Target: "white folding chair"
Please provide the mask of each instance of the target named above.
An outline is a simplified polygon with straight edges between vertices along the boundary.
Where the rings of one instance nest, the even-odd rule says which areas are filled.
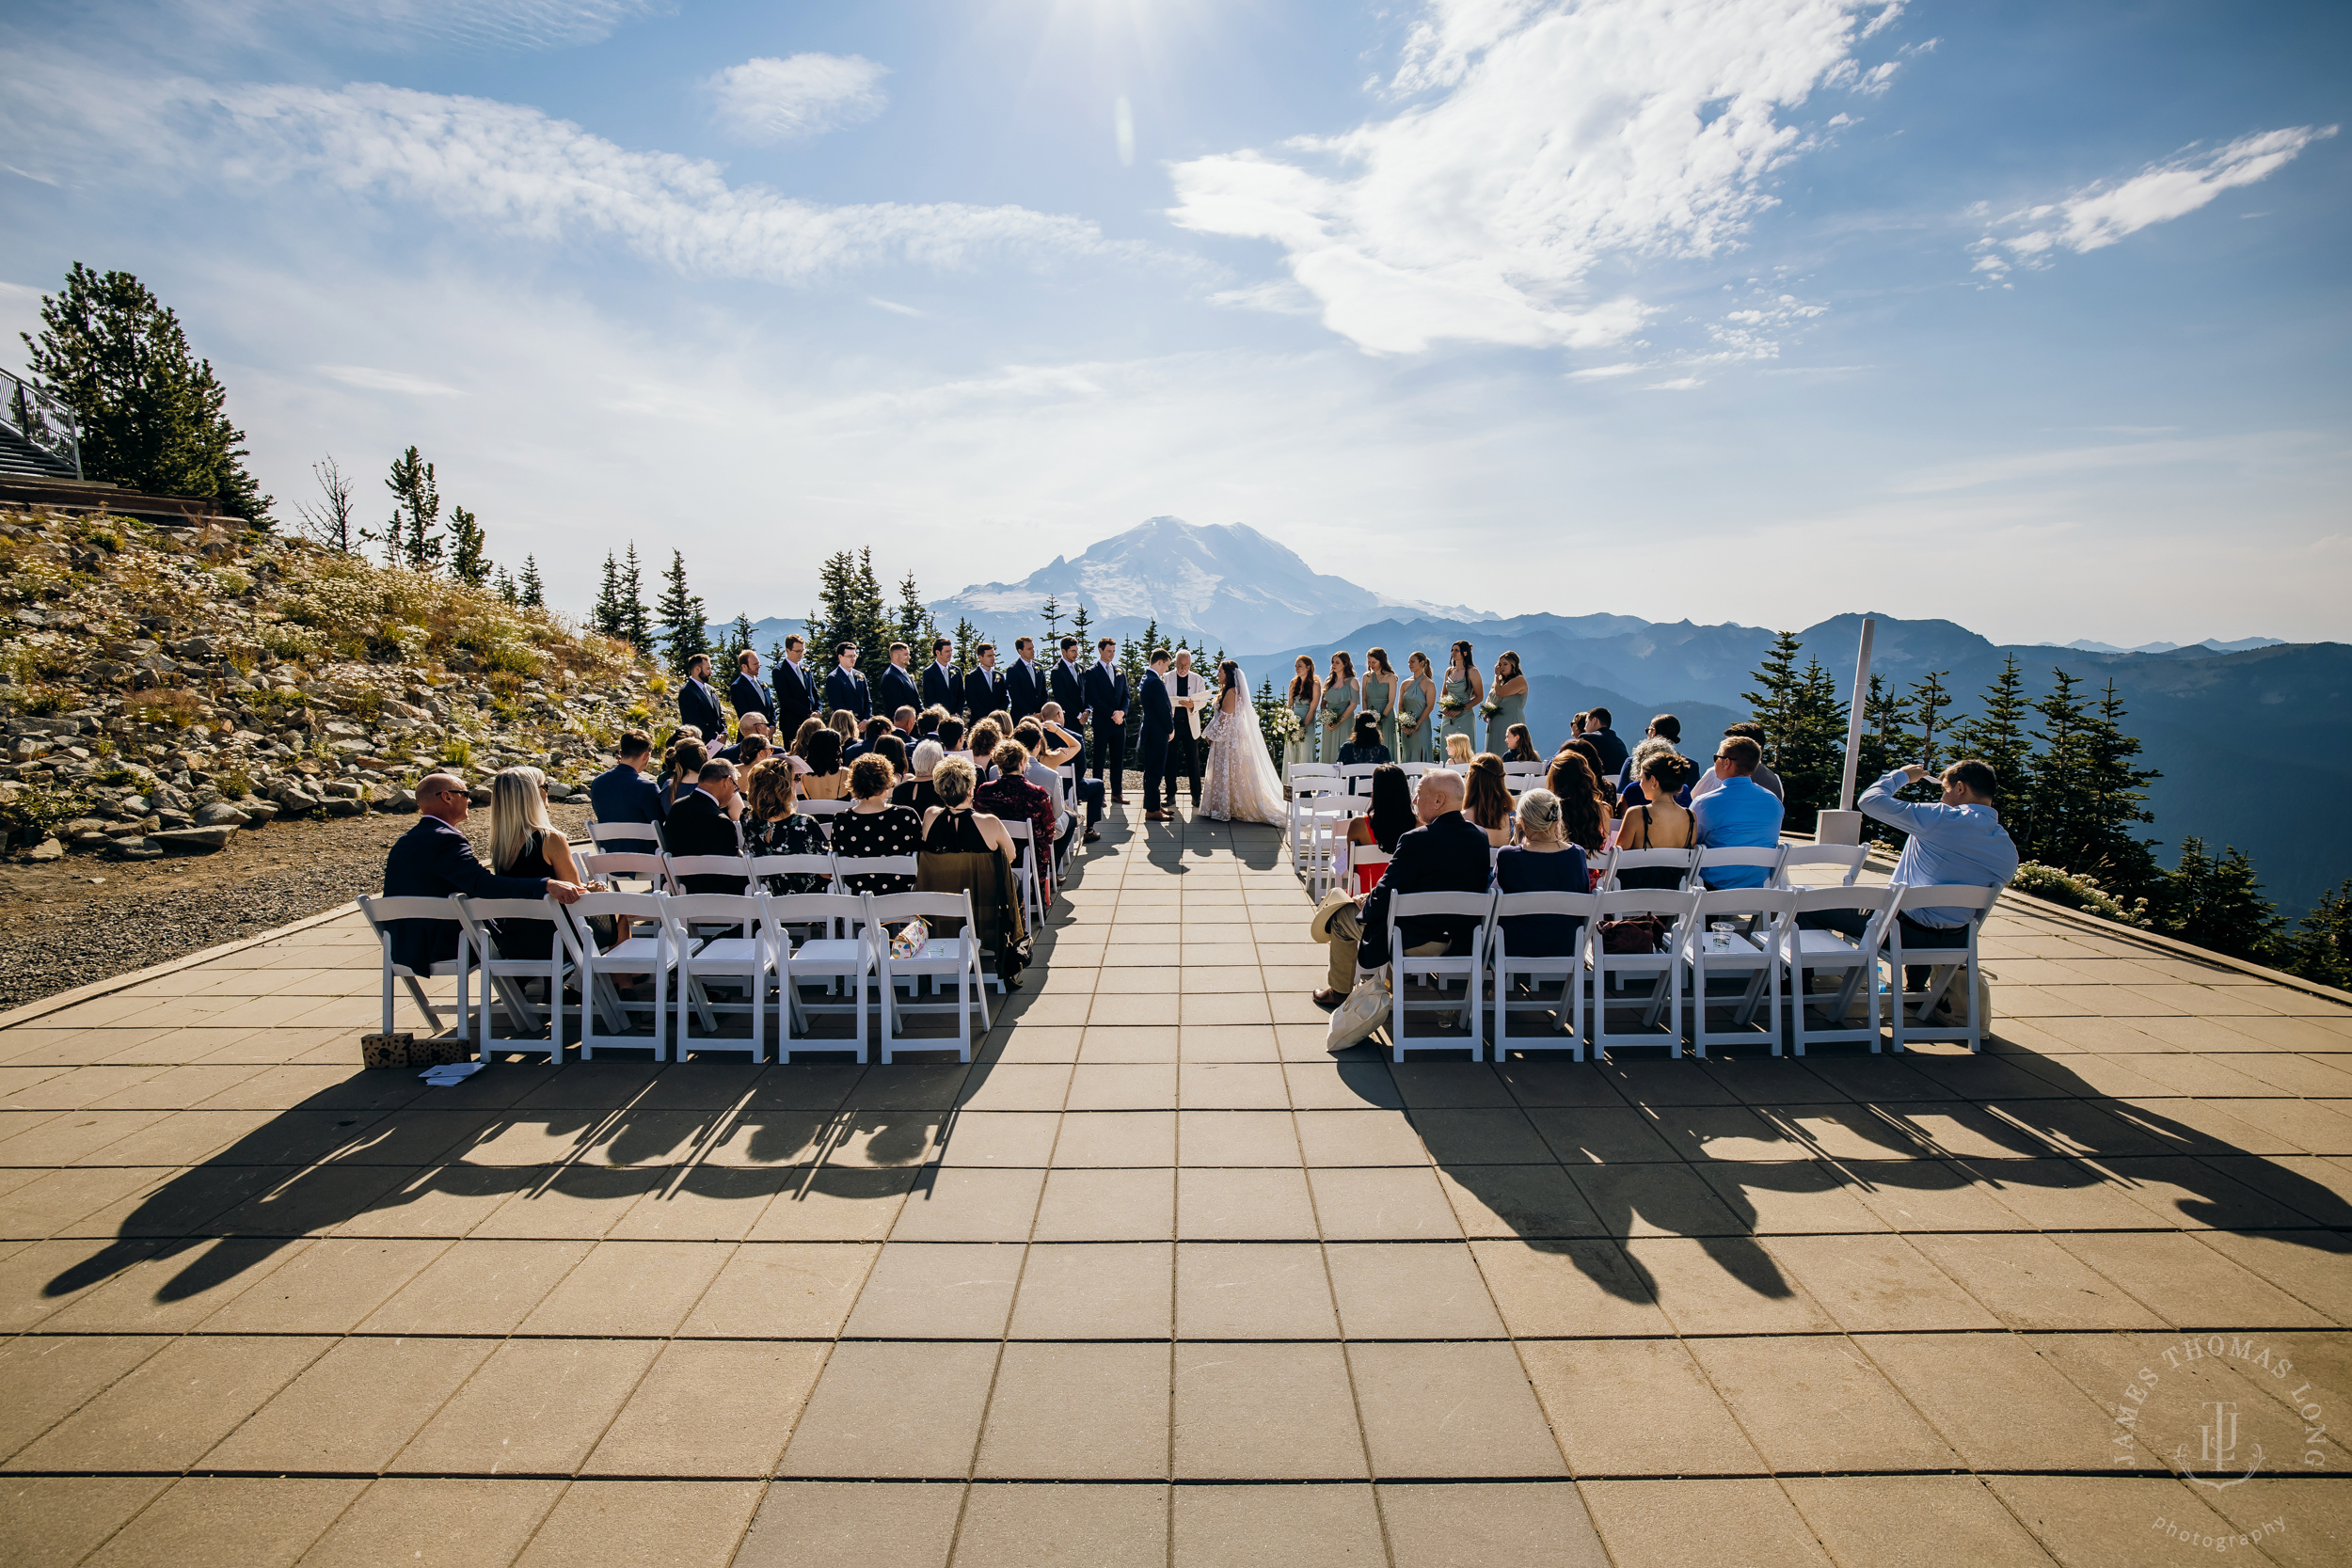
[[[1738,868],[1762,871],[1764,875],[1757,885],[1767,888],[1773,887],[1790,846],[1782,844],[1770,847],[1721,847],[1700,848],[1692,878],[1685,885],[1692,891],[1708,889],[1707,872]]]
[[[1692,1010],[1692,1041],[1698,1056],[1706,1057],[1710,1045],[1741,1045],[1766,1038],[1774,1056],[1781,1055],[1780,1009],[1781,952],[1795,896],[1790,891],[1768,888],[1696,892],[1683,931],[1683,957],[1688,969],[1687,991]],[[1709,998],[1708,981],[1727,974],[1741,985],[1737,997]],[[1733,1026],[1718,1032],[1708,1027],[1709,1005],[1734,1009]],[[1752,1027],[1760,1005],[1766,1024],[1761,1036]]]
[[[1541,784],[1548,775],[1548,765],[1541,762],[1517,762],[1507,761],[1503,764],[1506,782],[1515,792]]]
[[[1400,764],[1408,783],[1417,784],[1419,779],[1439,765],[1428,761],[1414,761]]]
[[[1066,763],[1054,769],[1059,783],[1062,808],[1065,814],[1076,814],[1081,808],[1078,797],[1078,772],[1075,763]]]
[[[852,802],[845,800],[800,800],[796,804],[796,810],[815,817],[827,818],[848,811],[851,808]]]
[[[764,884],[767,878],[789,875],[816,876],[824,879],[830,884],[834,876],[834,857],[829,853],[819,853],[759,856],[750,858],[750,874]]]
[[[509,1050],[547,1051],[552,1065],[562,1065],[564,1048],[563,1022],[564,986],[569,975],[568,944],[561,939],[566,928],[562,906],[548,899],[477,899],[461,897],[454,900],[460,920],[480,957],[485,1001],[475,1015],[477,1053],[486,1059],[494,1042]],[[548,958],[506,958],[500,953],[492,924],[503,920],[546,922],[551,927]],[[534,1033],[494,1037],[491,1022],[493,997],[517,1030]],[[547,982],[548,995],[545,1010],[530,998],[526,985],[534,979]],[[545,1038],[534,1037],[544,1027]]]
[[[1855,883],[1869,853],[1869,846],[1808,845],[1798,844],[1786,847],[1783,860],[1770,885],[1785,889],[1822,885],[1797,880],[1792,875],[1800,867],[1820,865],[1842,871],[1839,886],[1852,887]]]
[[[1485,973],[1485,935],[1494,897],[1491,893],[1422,893],[1392,895],[1389,906],[1391,978],[1391,1059],[1402,1064],[1408,1042],[1416,1049],[1468,1049],[1472,1062],[1483,1060],[1482,984]],[[1467,954],[1409,957],[1398,934],[1404,919],[1429,916],[1465,916],[1476,920]],[[1460,1011],[1468,1028],[1467,1040],[1441,1036],[1407,1040],[1406,1029],[1410,1008],[1424,1011]],[[1413,975],[1422,976],[1436,997],[1408,1000],[1409,981]],[[1447,999],[1447,982],[1459,979],[1465,990],[1459,1003]]]
[[[454,895],[443,897],[361,895],[358,901],[362,913],[378,938],[382,949],[381,1031],[388,1035],[396,1032],[394,980],[405,982],[415,1003],[436,1035],[442,1031],[441,1020],[420,982],[424,978],[457,978],[457,1030],[461,1037],[469,1032],[473,946],[469,936],[458,919]],[[458,957],[431,964],[421,975],[406,965],[396,963],[392,957],[393,934],[389,923],[412,918],[459,925]]]
[[[1977,885],[1903,886],[1897,900],[1894,916],[1882,927],[1893,996],[1892,1042],[1895,1053],[1904,1052],[1908,1040],[1965,1040],[1972,1053],[1980,1052],[1986,1021],[1979,1004],[1982,993],[1978,935],[2002,890]],[[1901,915],[1910,911],[1961,909],[1970,911],[1963,948],[1904,948]],[[1956,977],[1963,984],[1962,998],[1967,1015],[1965,1025],[1936,1025],[1929,1019]],[[1911,993],[1905,966],[1930,966],[1931,974],[1924,991]]]
[[[848,899],[838,894],[763,895],[762,931],[771,945],[770,969],[776,978],[784,1004],[777,1048],[778,1063],[788,1063],[795,1049],[838,1051],[844,1042],[811,1033],[813,1015],[847,1011],[852,1016],[855,1056],[861,1064],[867,1062],[866,987],[878,972],[863,899]],[[806,1000],[800,986],[814,982],[831,989],[846,982],[847,1004]],[[794,945],[787,928],[796,925],[825,931],[837,930],[836,921],[850,927],[849,935],[812,937]],[[849,904],[847,914],[838,906]]]
[[[766,1061],[765,1026],[767,982],[772,963],[771,943],[764,929],[765,910],[758,895],[673,895],[661,900],[661,912],[677,978],[675,1010],[676,1056],[682,1061],[692,1049],[748,1051],[754,1063]],[[718,1035],[720,1013],[748,1012],[751,1031],[748,1042]],[[732,981],[744,996],[739,1004],[714,1000],[708,981]],[[707,1034],[699,1040],[692,1033],[692,1022],[699,1021]],[[716,928],[732,934],[697,936]]]
[[[572,959],[580,994],[581,1024],[578,1046],[580,1060],[593,1060],[596,1049],[650,1049],[654,1062],[667,1061],[669,1000],[677,967],[664,913],[665,898],[657,894],[589,893],[565,909]],[[600,951],[591,921],[599,915],[630,920],[631,935]],[[635,1000],[623,994],[622,980],[649,981],[650,1000]],[[631,1015],[644,1015],[649,1032],[642,1035],[630,1031]]]
[[[1594,895],[1558,892],[1499,894],[1495,899],[1491,938],[1495,1060],[1503,1062],[1511,1050],[1569,1050],[1575,1061],[1583,1060],[1583,1001],[1586,949],[1591,940],[1597,899]],[[1542,915],[1577,918],[1583,921],[1569,954],[1517,957],[1508,951],[1509,924],[1515,917]],[[1515,1037],[1509,1033],[1509,1016],[1514,1009],[1557,1016],[1557,1027],[1547,1032]],[[1555,981],[1562,986],[1557,1004],[1542,995],[1543,986]],[[1519,981],[1527,982],[1528,993],[1520,997],[1515,989]]]
[[[1601,868],[1602,874],[1597,885],[1598,891],[1625,891],[1620,880],[1622,872],[1635,870],[1672,870],[1676,875],[1677,891],[1690,886],[1692,859],[1697,851],[1692,847],[1629,850],[1611,847]]]
[[[875,948],[878,983],[884,1017],[880,1058],[884,1065],[891,1063],[895,1048],[935,1049],[944,1041],[902,1034],[901,1023],[905,1014],[954,1011],[958,1022],[957,1046],[960,1061],[970,1062],[975,1038],[984,1037],[991,1026],[981,951],[968,893],[932,893],[867,895],[865,899],[866,928]],[[930,923],[945,918],[961,922],[956,936],[930,935],[920,955],[893,957],[886,923],[916,918]],[[954,984],[953,1002],[919,1002],[914,999],[918,980]],[[909,985],[909,998],[900,1001],[896,989],[901,981]],[[972,1025],[975,1011],[979,1019],[977,1032]]]
[[[912,880],[918,873],[918,859],[917,855],[856,857],[836,854],[833,857],[834,871],[834,889],[836,894],[862,896],[867,890],[852,886],[848,879],[852,877],[902,876]]]
[[[682,895],[687,878],[707,876],[723,877],[748,885],[751,873],[749,857],[739,855],[662,856],[669,873],[671,889]]]
[[[614,892],[667,892],[675,890],[669,875],[666,856],[658,852],[648,853],[613,851],[586,853],[580,856],[581,872],[592,880],[601,880],[614,884]],[[624,879],[642,883],[642,887],[625,888],[617,885]]]
[[[1867,1042],[1874,1054],[1882,1050],[1883,1021],[1877,973],[1886,926],[1900,890],[1886,885],[1794,889],[1790,921],[1783,929],[1780,959],[1787,972],[1794,1053],[1804,1056],[1810,1044]],[[1865,930],[1858,939],[1834,930],[1806,928],[1801,924],[1804,915],[1834,911],[1855,911],[1865,914]],[[1819,998],[1811,992],[1811,977],[1818,973],[1840,977],[1836,990]],[[1849,1022],[1857,991],[1867,997],[1867,1024],[1857,1029]],[[1817,1008],[1827,1022],[1817,1029],[1810,1021]]]
[[[1305,872],[1304,844],[1301,832],[1301,816],[1315,799],[1342,792],[1343,782],[1337,766],[1315,763],[1297,763],[1293,765],[1286,832],[1295,871]]]
[[[1681,1056],[1682,967],[1679,950],[1682,926],[1692,905],[1692,895],[1677,891],[1633,889],[1598,893],[1587,948],[1592,975],[1591,1043],[1596,1055],[1606,1055],[1622,1047],[1670,1047],[1673,1057]],[[1609,953],[1599,927],[1602,922],[1632,915],[1653,915],[1667,922],[1660,950],[1652,953]],[[1633,1033],[1609,1029],[1611,1010],[1644,1009],[1644,1028]],[[1645,978],[1651,983],[1638,994],[1612,997],[1611,986],[1629,978]],[[1662,1017],[1667,1026],[1663,1034],[1652,1032]]]
[[[1305,868],[1310,897],[1317,900],[1343,877],[1348,849],[1347,836],[1351,821],[1369,813],[1369,804],[1360,798],[1333,794],[1310,801],[1301,818],[1308,835]]]
[[[659,854],[664,847],[658,824],[651,823],[591,821],[588,825],[594,849]]]
[[[1040,869],[1049,863],[1051,846],[1044,846],[1042,854],[1036,844],[1032,826],[1026,821],[1008,816],[1000,818],[1001,824],[1017,847],[1012,869],[1015,888],[1030,929],[1041,929],[1043,921],[1045,895],[1041,889],[1041,880],[1050,887],[1050,871],[1041,879]]]
[[[1345,843],[1346,863],[1341,869],[1337,884],[1343,887],[1352,887],[1355,871],[1362,867],[1377,866],[1385,868],[1393,858],[1390,853],[1379,848],[1376,844]]]
[[[1353,797],[1368,797],[1371,792],[1373,775],[1379,765],[1375,764],[1343,765],[1340,770],[1343,793]]]

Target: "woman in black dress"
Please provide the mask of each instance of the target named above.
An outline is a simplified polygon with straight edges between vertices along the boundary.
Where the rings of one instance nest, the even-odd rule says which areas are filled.
[[[532,767],[504,768],[493,777],[490,816],[491,868],[500,876],[557,879],[586,886],[565,835],[554,828],[547,811],[545,774]],[[508,958],[548,958],[553,952],[555,911],[550,907],[550,919],[508,921],[494,927],[500,956]]]

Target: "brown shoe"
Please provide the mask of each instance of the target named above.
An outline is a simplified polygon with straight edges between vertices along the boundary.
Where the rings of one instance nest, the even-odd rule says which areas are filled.
[[[1345,999],[1342,992],[1328,988],[1317,990],[1312,999],[1317,1006],[1327,1012],[1335,1011]]]
[[[1145,820],[1165,822],[1171,820],[1170,813],[1160,810],[1150,810],[1145,813]]]

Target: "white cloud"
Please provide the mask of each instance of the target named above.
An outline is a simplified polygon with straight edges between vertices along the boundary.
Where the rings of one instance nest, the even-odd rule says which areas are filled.
[[[1219,307],[1258,310],[1277,314],[1314,314],[1317,309],[1313,297],[1295,283],[1288,280],[1275,279],[1239,288],[1215,292],[1208,296],[1208,303]]]
[[[916,308],[877,296],[867,296],[867,303],[887,312],[914,318],[922,317],[927,313]]]
[[[1636,362],[1622,362],[1608,365],[1585,368],[1570,372],[1568,379],[1579,381],[1611,379],[1638,372],[1651,367]]]
[[[1778,117],[1822,86],[1879,91],[1894,66],[1861,67],[1850,51],[1894,9],[1861,0],[1435,0],[1408,40],[1391,93],[1425,96],[1394,115],[1336,136],[1298,138],[1278,155],[1246,150],[1175,165],[1176,222],[1199,231],[1270,241],[1283,248],[1292,276],[1319,301],[1326,325],[1371,352],[1415,353],[1442,339],[1529,346],[1602,347],[1636,333],[1651,309],[1631,296],[1591,300],[1589,277],[1605,255],[1709,257],[1736,245],[1755,214],[1772,204],[1766,178],[1808,144]]]
[[[1988,234],[1970,247],[1979,253],[1972,270],[1999,277],[2015,266],[2044,267],[2059,251],[2086,252],[2111,245],[2149,226],[2184,216],[2207,205],[2225,190],[2259,182],[2288,163],[2312,143],[2336,135],[2338,126],[2285,128],[2244,136],[2206,154],[2178,157],[2115,184],[2096,183],[2061,201],[2035,206],[1995,221],[2001,226],[2035,225],[2011,235]]]
[[[1650,384],[1644,388],[1649,390],[1669,390],[1673,391],[1695,389],[1707,384],[1703,378],[1686,376]]]
[[[180,6],[210,38],[241,37],[259,42],[281,38],[289,29],[328,33],[380,49],[452,48],[499,50],[536,50],[583,45],[599,41],[628,22],[672,8],[661,0],[183,0]]]
[[[860,56],[804,53],[782,58],[756,57],[715,73],[704,85],[716,100],[716,121],[723,132],[743,141],[763,144],[813,135],[839,127],[870,119],[881,113],[888,100],[878,85],[889,68]]]
[[[320,365],[316,369],[332,379],[345,385],[365,389],[390,391],[413,396],[457,397],[466,395],[461,389],[420,376],[365,366],[339,365]]]

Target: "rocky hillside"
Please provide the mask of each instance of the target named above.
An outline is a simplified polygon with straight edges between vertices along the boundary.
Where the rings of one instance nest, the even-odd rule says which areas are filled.
[[[130,859],[220,848],[282,815],[339,816],[413,810],[415,780],[437,767],[465,774],[485,800],[489,775],[524,763],[546,769],[563,800],[603,765],[623,729],[675,721],[663,679],[635,662],[626,645],[582,632],[548,611],[516,608],[485,592],[267,533],[227,527],[168,528],[107,515],[73,516],[0,512],[0,721],[8,752],[0,769],[0,844],[38,860],[86,851]]]

